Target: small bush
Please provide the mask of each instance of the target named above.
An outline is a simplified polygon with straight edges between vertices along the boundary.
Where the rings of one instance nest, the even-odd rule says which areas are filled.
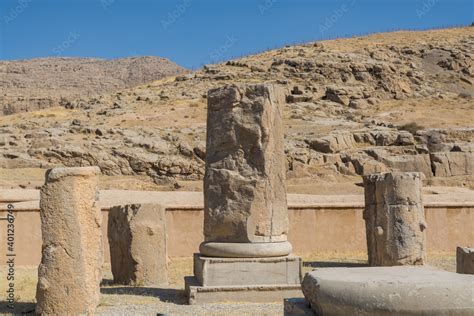
[[[424,128],[424,127],[420,125],[415,122],[412,122],[408,123],[398,127],[399,130],[404,130],[409,132],[412,134],[416,134],[417,131],[425,129]]]

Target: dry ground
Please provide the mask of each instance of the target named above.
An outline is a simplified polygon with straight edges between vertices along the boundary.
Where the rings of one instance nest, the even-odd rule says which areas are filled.
[[[238,304],[234,303],[210,304],[199,306],[192,306],[186,305],[184,290],[183,276],[192,275],[192,258],[173,258],[169,264],[170,286],[163,288],[114,286],[110,284],[112,278],[109,265],[105,266],[104,279],[101,289],[102,297],[98,311],[98,315],[155,315],[159,314],[178,315],[282,315],[283,311],[283,303],[264,304],[244,303]],[[16,267],[15,295],[17,300],[15,313],[34,313],[35,292],[37,279],[37,267]],[[365,254],[357,253],[343,256],[331,254],[311,255],[303,256],[303,274],[315,268],[334,267],[352,267],[363,266],[367,264]],[[450,271],[455,271],[455,254],[438,253],[440,254],[429,254],[427,263],[433,266]],[[2,281],[0,285],[0,292],[3,297],[7,286],[3,281],[5,277],[5,268],[1,267],[0,272]],[[5,298],[0,296],[0,315],[12,313],[6,307]]]

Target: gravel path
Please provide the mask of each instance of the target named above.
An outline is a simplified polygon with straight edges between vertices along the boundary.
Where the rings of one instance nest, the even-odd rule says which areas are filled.
[[[131,287],[110,285],[112,277],[109,264],[104,267],[104,283],[101,287],[102,297],[96,315],[224,315],[228,316],[237,315],[283,315],[283,302],[268,304],[244,303],[230,303],[195,305],[187,305],[184,293],[183,276],[192,274],[192,258],[175,258],[170,261],[169,270],[170,286],[161,288],[149,287]],[[18,301],[16,305],[16,309],[13,314],[33,314],[35,306],[35,293],[37,278],[37,267],[17,267],[16,294]],[[303,274],[315,268],[336,267],[357,267],[366,265],[366,254],[356,254],[342,257],[334,255],[325,256],[319,255],[303,257]],[[438,268],[450,271],[455,271],[455,254],[429,254],[427,263]],[[7,309],[3,295],[0,295],[0,315],[12,315],[11,310]],[[5,283],[0,281],[0,294],[5,292]],[[5,268],[0,266],[0,276],[5,276]]]

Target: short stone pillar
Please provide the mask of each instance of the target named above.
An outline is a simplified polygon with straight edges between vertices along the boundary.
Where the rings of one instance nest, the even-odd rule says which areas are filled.
[[[167,285],[167,263],[166,240],[165,208],[158,204],[130,204],[132,205],[117,206],[110,209],[108,219],[108,236],[110,251],[111,266],[114,280],[115,283],[130,285]]]
[[[42,259],[38,269],[38,280],[36,296],[37,302],[36,313],[46,315],[68,315],[93,314],[100,299],[100,284],[102,276],[103,254],[102,234],[101,229],[102,217],[99,205],[98,176],[100,169],[96,167],[87,167],[83,168],[55,168],[47,171],[45,183],[41,189],[40,198],[40,212],[42,232]]]
[[[422,200],[422,182],[420,173],[408,173],[395,172],[391,173],[372,174],[364,177],[365,199],[364,219],[366,224],[366,231],[369,266],[422,265],[425,261],[425,235],[424,231],[427,227]]]
[[[188,278],[186,286],[191,303],[208,302],[225,300],[238,301],[268,301],[284,299],[284,291],[293,291],[300,282],[300,259],[290,255],[292,248],[287,240],[288,226],[288,217],[285,182],[286,166],[284,151],[284,139],[282,106],[284,102],[284,93],[274,85],[262,85],[239,86],[232,85],[210,90],[208,96],[207,138],[206,149],[206,169],[204,181],[204,234],[205,240],[200,246],[200,254],[196,254],[194,263],[195,283],[193,287]],[[221,286],[221,290],[212,289],[217,286]]]
[[[474,274],[474,248],[462,247],[457,247],[456,258],[457,266],[456,271],[457,273],[466,274]]]

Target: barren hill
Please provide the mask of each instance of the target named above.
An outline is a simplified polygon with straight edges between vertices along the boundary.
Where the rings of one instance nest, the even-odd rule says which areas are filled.
[[[167,76],[185,73],[185,69],[166,59],[158,57],[135,57],[109,60],[89,58],[45,58],[16,61],[0,61],[0,106],[4,115],[25,111],[29,111],[61,105],[67,105],[69,99],[83,98],[85,99],[105,93],[110,93],[118,90],[135,86],[159,79]]]
[[[208,89],[221,85],[272,82],[283,86],[287,92],[285,111],[286,135],[286,150],[290,191],[304,193],[333,192],[335,187],[361,191],[352,184],[360,182],[360,175],[387,170],[422,171],[428,183],[474,187],[474,85],[474,28],[466,27],[422,32],[397,32],[311,43],[285,47],[215,65],[209,65],[195,72],[164,78],[149,84],[87,99],[84,95],[79,99],[68,102],[66,106],[0,117],[0,167],[4,168],[0,177],[5,187],[11,185],[6,179],[13,174],[9,169],[16,168],[16,174],[23,168],[45,168],[56,165],[98,165],[109,179],[117,179],[110,186],[156,188],[155,183],[192,187],[193,181],[202,179],[204,169],[205,141],[206,95]]]

